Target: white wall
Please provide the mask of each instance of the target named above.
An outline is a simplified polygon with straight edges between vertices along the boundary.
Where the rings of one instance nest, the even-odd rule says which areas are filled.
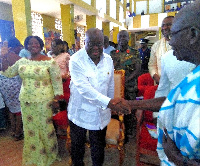
[[[149,13],[161,13],[162,11],[162,6],[163,0],[149,0]]]
[[[91,5],[91,0],[81,0],[83,1],[90,5]]]
[[[0,19],[9,21],[13,21],[12,6],[4,3],[0,2]]]
[[[144,14],[148,13],[147,12],[147,1],[137,1],[136,4],[136,15],[141,15],[141,13],[144,9]]]
[[[110,0],[110,17],[114,18],[115,20],[116,18],[116,0]]]

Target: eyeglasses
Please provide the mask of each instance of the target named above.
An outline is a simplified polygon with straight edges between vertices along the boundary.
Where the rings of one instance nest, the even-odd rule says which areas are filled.
[[[88,46],[91,47],[95,46],[100,47],[104,45],[104,43],[100,42],[87,42]]]
[[[186,27],[179,30],[178,31],[170,32],[169,36],[169,40],[171,40],[172,36],[175,36],[173,35],[177,34],[182,31],[187,29],[192,28],[190,26],[188,27]]]

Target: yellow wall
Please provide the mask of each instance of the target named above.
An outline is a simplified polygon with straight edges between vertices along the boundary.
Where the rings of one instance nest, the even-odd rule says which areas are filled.
[[[133,28],[140,28],[141,26],[141,17],[142,16],[138,15],[134,17],[133,18]]]
[[[158,26],[158,14],[150,14],[149,26],[151,27],[156,26]]]

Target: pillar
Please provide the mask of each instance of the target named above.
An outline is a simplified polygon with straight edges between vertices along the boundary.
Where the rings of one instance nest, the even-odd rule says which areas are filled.
[[[86,20],[87,30],[91,28],[96,28],[96,16],[94,15],[88,16],[90,15],[86,15]]]
[[[119,4],[119,0],[116,0],[116,20],[119,21],[119,6],[120,8]]]
[[[126,19],[126,13],[127,9],[126,4],[127,6],[127,1],[125,0],[123,2],[123,7],[124,15],[124,19]]]
[[[109,17],[110,15],[110,0],[106,0],[106,13]]]
[[[91,0],[91,6],[96,8],[96,0]]]
[[[147,16],[149,13],[149,0],[147,0]]]
[[[129,5],[129,10],[132,14],[133,10],[132,12],[132,4],[133,6],[132,1],[133,0],[129,0],[130,6]]]
[[[74,44],[75,44],[74,29],[74,5],[70,4],[66,5],[61,5],[63,4],[60,5],[61,9],[61,14],[62,26],[63,40],[68,42],[69,47],[71,48],[73,43]]]
[[[117,36],[119,32],[119,27],[113,27],[113,41],[114,43],[118,43],[117,40]]]
[[[55,17],[53,17],[42,14],[43,22],[43,27],[48,28],[52,30],[55,30]]]
[[[110,35],[110,23],[108,22],[102,22],[102,26],[103,30],[105,36],[108,36],[109,39]]]
[[[21,43],[24,43],[25,38],[28,36],[32,35],[32,25],[31,20],[32,22],[31,15],[31,9],[30,0],[12,0],[12,6],[13,18],[15,30],[15,35]]]

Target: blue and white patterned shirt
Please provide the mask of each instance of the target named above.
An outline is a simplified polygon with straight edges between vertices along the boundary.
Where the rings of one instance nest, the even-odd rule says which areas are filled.
[[[70,88],[70,97],[68,105],[68,117],[72,122],[81,127],[86,129],[93,130],[99,130],[104,128],[110,122],[111,114],[110,110],[107,106],[109,102],[114,96],[114,71],[113,62],[110,56],[106,54],[102,54],[100,61],[97,65],[93,62],[86,52],[85,47],[77,52],[70,58],[69,67],[71,77]]]
[[[181,151],[182,155],[187,157],[191,159],[200,159],[200,64],[189,74],[185,77],[182,82],[175,87],[169,94],[166,100],[163,104],[159,112],[158,123],[158,141],[157,150],[159,157],[161,161],[161,165],[168,166],[175,166],[175,164],[168,161],[168,159],[164,152],[162,145],[163,128],[167,129],[169,135],[175,143],[178,148]]]

